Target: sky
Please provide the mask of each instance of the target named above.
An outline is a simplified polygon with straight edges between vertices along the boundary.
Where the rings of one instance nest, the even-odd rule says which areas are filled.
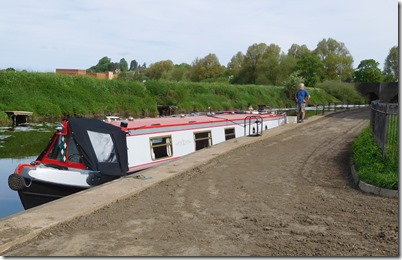
[[[15,0],[3,2],[0,11],[0,70],[11,67],[20,70],[43,72],[55,72],[56,68],[86,69],[97,64],[101,58],[107,56],[114,62],[119,62],[123,57],[129,64],[132,60],[149,65],[162,60],[171,60],[175,64],[187,63],[192,64],[196,58],[203,58],[209,54],[215,54],[225,67],[238,52],[245,54],[251,45],[261,43],[278,45],[283,53],[287,53],[292,44],[305,45],[311,50],[315,49],[320,41],[331,38],[344,44],[354,60],[353,68],[357,68],[361,60],[372,59],[377,61],[381,70],[391,48],[398,45],[398,0],[392,0],[243,0],[55,0]]]

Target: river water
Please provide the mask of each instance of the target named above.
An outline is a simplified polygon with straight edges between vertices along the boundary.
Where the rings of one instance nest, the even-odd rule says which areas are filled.
[[[13,128],[7,127],[0,127],[0,220],[17,213],[24,211],[21,201],[17,192],[11,189],[8,185],[8,178],[10,174],[12,174],[17,166],[22,163],[29,163],[35,160],[43,149],[45,148],[54,131],[56,124],[54,123],[42,123],[38,124],[32,124],[28,127],[17,127]]]
[[[17,159],[9,158],[4,158],[0,159],[0,219],[4,218],[13,214],[23,211],[24,209],[22,205],[17,192],[10,189],[8,185],[8,176],[13,173],[18,164],[23,163],[29,163],[35,160],[38,156],[32,156],[34,157],[29,157]]]

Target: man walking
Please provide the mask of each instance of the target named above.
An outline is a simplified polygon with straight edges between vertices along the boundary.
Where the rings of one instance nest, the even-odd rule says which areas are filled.
[[[305,88],[304,83],[300,83],[299,85],[299,89],[296,93],[295,95],[295,99],[297,104],[297,106],[296,110],[298,123],[302,123],[304,121],[305,115],[305,108],[306,102],[308,102],[309,101],[311,97],[307,90]]]

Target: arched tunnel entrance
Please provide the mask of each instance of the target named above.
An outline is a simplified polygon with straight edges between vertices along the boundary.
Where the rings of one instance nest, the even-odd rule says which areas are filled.
[[[377,94],[371,92],[367,94],[368,99],[369,103],[370,103],[375,100],[378,100],[379,98]]]
[[[392,103],[398,102],[399,87],[399,83],[397,82],[374,82],[370,83],[356,83],[355,86],[358,91],[366,97],[368,102],[370,103],[375,100],[380,100],[384,102],[394,102]]]
[[[399,102],[399,98],[398,94],[394,96],[390,101],[392,103],[398,103]]]

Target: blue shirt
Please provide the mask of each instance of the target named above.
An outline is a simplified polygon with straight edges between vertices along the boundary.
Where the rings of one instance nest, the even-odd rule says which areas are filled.
[[[305,89],[301,90],[300,88],[296,93],[297,101],[298,104],[302,104],[303,102],[303,100],[307,99],[308,96],[310,96],[307,90]]]

